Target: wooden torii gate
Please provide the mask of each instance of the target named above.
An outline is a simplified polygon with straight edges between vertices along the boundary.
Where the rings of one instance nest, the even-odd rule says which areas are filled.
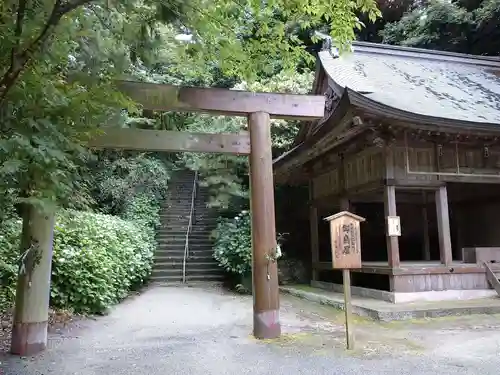
[[[309,120],[324,117],[325,100],[323,96],[298,95],[271,93],[258,93],[212,88],[181,87],[168,85],[122,81],[118,83],[120,90],[146,109],[161,111],[201,112],[222,115],[247,116],[249,131],[235,134],[211,134],[137,129],[105,128],[105,133],[93,139],[89,147],[136,150],[175,152],[210,152],[249,155],[252,226],[253,328],[253,335],[258,339],[277,338],[281,333],[279,318],[279,295],[277,265],[273,258],[277,247],[275,223],[274,191],[271,148],[270,118]],[[24,274],[19,276],[12,335],[11,350],[13,354],[30,355],[45,349],[47,341],[48,307],[49,303],[52,244],[54,216],[32,212],[23,218],[31,223],[30,237],[38,242],[42,250],[38,266],[30,275]]]

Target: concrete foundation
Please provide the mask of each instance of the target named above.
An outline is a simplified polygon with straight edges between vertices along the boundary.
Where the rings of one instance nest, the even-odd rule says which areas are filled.
[[[458,290],[433,291],[417,292],[404,293],[400,292],[392,292],[366,288],[352,286],[351,291],[352,295],[380,300],[392,303],[406,303],[424,301],[447,301],[468,300],[472,300],[484,298],[491,298],[497,296],[496,290],[490,289]],[[338,293],[343,293],[343,286],[339,284],[330,283],[318,281],[311,281],[311,286],[317,288]]]
[[[382,321],[405,320],[419,318],[428,318],[448,316],[479,314],[496,314],[500,313],[500,297],[447,301],[429,301],[407,302],[395,303],[383,300],[357,296],[353,296],[352,301],[352,312],[357,315],[363,316]],[[334,307],[340,309],[344,309],[344,301],[343,294],[335,292],[308,286],[287,286],[279,288],[283,293],[287,293],[310,301]]]

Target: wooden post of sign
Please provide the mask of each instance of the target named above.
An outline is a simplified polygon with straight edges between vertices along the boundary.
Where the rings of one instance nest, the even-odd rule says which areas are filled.
[[[342,269],[343,273],[344,300],[345,304],[344,310],[345,314],[346,342],[346,346],[348,350],[354,349],[354,336],[352,324],[351,282],[350,281],[350,269],[357,269],[361,268],[361,254],[360,223],[366,219],[347,211],[343,211],[324,219],[330,223],[331,244],[333,269]]]
[[[351,292],[350,269],[343,269],[343,279],[344,301],[345,305],[344,309],[345,313],[345,319],[346,341],[346,346],[348,350],[354,349],[354,335],[352,327],[352,315]]]
[[[276,260],[271,259],[275,254],[277,246],[275,224],[274,190],[272,164],[270,124],[270,117],[268,113],[258,112],[249,115],[249,127],[251,148],[250,159],[250,185],[252,222],[251,226],[252,232],[252,260],[253,266],[252,271],[254,304],[253,308],[254,336],[259,339],[270,339],[279,337],[281,333],[279,318],[279,294],[277,264]]]

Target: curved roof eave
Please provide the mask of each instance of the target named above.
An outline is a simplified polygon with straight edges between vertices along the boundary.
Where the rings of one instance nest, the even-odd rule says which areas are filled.
[[[311,147],[329,134],[334,129],[326,124],[330,123],[334,124],[342,118],[344,117],[351,106],[348,95],[347,90],[344,90],[344,92],[340,99],[336,109],[325,120],[322,126],[309,137],[297,144],[290,150],[284,153],[273,160],[273,168],[276,169],[283,167],[287,162],[305,152]],[[336,117],[337,121],[334,121]]]
[[[377,101],[368,97],[363,94],[346,87],[345,90],[352,105],[366,110],[373,114],[419,125],[436,126],[447,128],[472,128],[476,130],[488,132],[500,132],[500,124],[495,123],[477,122],[453,119],[424,115],[399,109]]]

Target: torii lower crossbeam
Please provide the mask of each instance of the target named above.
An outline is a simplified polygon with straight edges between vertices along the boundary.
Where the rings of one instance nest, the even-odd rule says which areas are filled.
[[[103,129],[102,133],[94,137],[89,143],[89,147],[147,151],[182,152],[224,153],[244,155],[250,155],[250,137],[247,131],[235,134],[227,134],[187,133],[189,132],[155,130],[119,128]]]

